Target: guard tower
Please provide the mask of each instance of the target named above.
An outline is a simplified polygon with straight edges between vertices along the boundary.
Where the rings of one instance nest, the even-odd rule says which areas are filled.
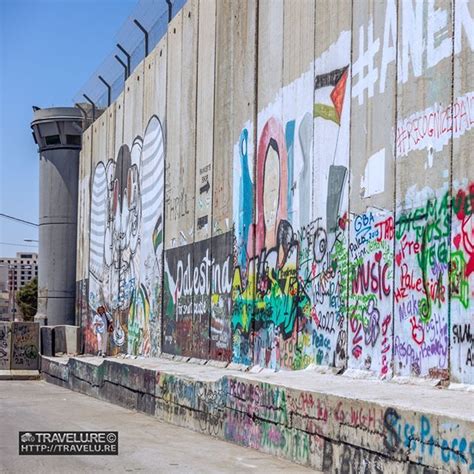
[[[75,285],[78,187],[79,153],[80,154],[84,121],[82,113],[77,107],[40,109],[33,106],[34,116],[31,124],[34,139],[39,148],[40,161],[39,170],[39,252],[38,309],[35,319],[42,325],[75,325]]]

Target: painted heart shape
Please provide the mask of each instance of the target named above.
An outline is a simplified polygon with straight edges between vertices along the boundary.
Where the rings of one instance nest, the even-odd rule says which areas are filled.
[[[453,238],[453,242],[457,250],[459,248],[461,241],[461,236],[462,235],[458,234]]]

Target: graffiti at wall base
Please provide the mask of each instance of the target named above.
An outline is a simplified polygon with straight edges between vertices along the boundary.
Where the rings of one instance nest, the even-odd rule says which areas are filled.
[[[436,467],[449,472],[468,472],[474,470],[474,443],[468,424],[450,419],[353,400],[293,389],[268,383],[247,380],[230,376],[211,383],[187,380],[181,377],[162,373],[157,375],[156,386],[157,405],[166,421],[184,423],[199,431],[248,447],[288,458],[303,464],[323,467],[324,472],[392,472],[387,464],[388,460]],[[330,442],[335,438],[339,439],[337,443]],[[192,422],[195,416],[198,423]]]

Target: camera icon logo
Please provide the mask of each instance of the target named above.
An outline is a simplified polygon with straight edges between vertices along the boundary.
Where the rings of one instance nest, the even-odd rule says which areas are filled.
[[[21,441],[24,442],[31,442],[35,441],[35,436],[33,434],[29,433],[24,433],[21,437]]]

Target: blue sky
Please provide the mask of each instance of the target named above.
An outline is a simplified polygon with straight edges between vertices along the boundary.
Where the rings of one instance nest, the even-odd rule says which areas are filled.
[[[137,4],[137,0],[0,0],[0,212],[38,223],[38,153],[31,134],[32,107],[72,106],[74,96],[114,47],[117,32]],[[38,244],[24,242],[24,239],[37,239],[37,228],[15,223],[0,216],[0,256],[14,256],[17,251],[36,251],[33,247],[19,246]],[[6,246],[3,242],[16,244]]]

